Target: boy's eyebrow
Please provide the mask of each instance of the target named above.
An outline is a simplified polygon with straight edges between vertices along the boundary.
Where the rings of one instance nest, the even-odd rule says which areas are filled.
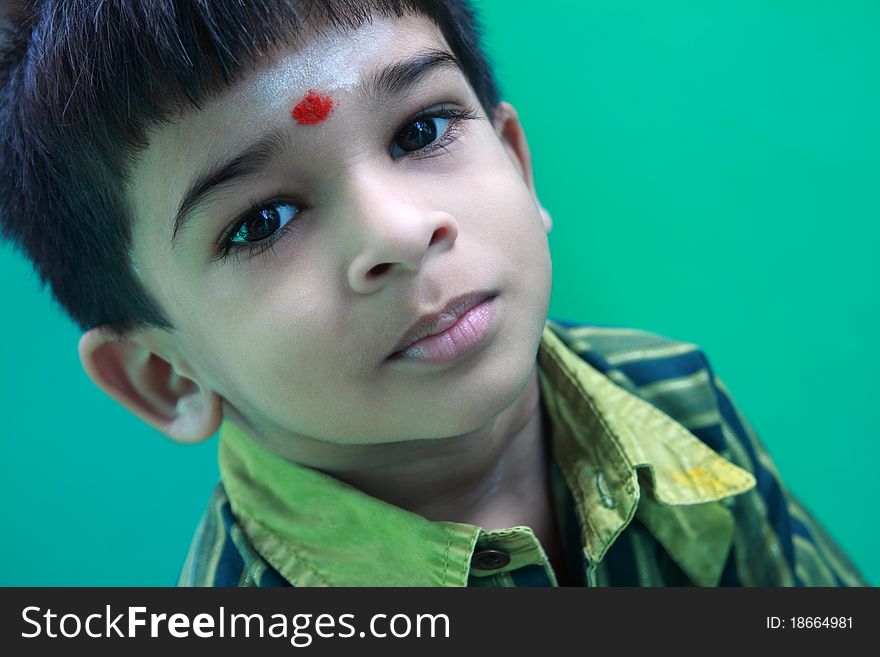
[[[213,166],[209,166],[195,177],[185,192],[174,221],[170,248],[175,247],[180,234],[190,220],[193,210],[219,188],[238,178],[254,175],[264,168],[271,160],[290,146],[290,132],[288,127],[278,127],[261,136],[235,155]],[[430,73],[442,68],[451,68],[463,74],[463,69],[453,54],[440,50],[427,50],[413,57],[386,66],[369,77],[364,84],[362,91],[366,97],[374,101],[401,96]]]
[[[279,153],[290,146],[290,134],[287,129],[275,128],[254,141],[237,154],[230,158],[196,176],[185,193],[175,218],[171,242],[173,250],[180,233],[191,217],[193,210],[219,188],[235,179],[256,174],[261,170]]]
[[[454,55],[446,51],[438,50],[428,50],[414,57],[387,66],[372,75],[365,85],[365,93],[370,99],[379,100],[388,97],[402,95],[428,74],[442,68],[451,68],[463,73],[463,69]]]

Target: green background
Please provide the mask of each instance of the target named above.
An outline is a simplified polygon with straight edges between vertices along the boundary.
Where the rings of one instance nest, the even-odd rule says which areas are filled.
[[[872,583],[880,583],[878,507],[873,498],[880,444],[872,379],[880,364],[875,338],[878,313],[877,223],[880,218],[880,38],[880,5],[872,1],[625,2],[510,2],[483,0],[487,39],[507,98],[519,108],[532,147],[539,195],[553,215],[554,289],[550,314],[559,318],[637,327],[700,345],[767,446],[785,481],[834,535]],[[26,264],[7,247],[0,247],[4,317],[0,327],[0,393],[3,457],[0,461],[2,585],[172,585],[216,477],[216,440],[192,448],[175,445],[141,423],[94,388],[81,371],[76,354],[77,330],[48,302]]]

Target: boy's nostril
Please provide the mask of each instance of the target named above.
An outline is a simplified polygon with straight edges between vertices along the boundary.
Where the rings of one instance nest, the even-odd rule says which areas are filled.
[[[371,279],[381,275],[387,271],[390,267],[390,263],[382,263],[371,268],[367,273],[367,278]]]
[[[449,228],[444,227],[436,230],[433,234],[429,243],[429,246],[434,244],[446,238],[450,232]]]

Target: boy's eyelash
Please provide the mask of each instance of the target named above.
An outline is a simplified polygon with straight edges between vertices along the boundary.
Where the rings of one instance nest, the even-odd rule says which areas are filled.
[[[239,260],[243,257],[248,259],[273,249],[275,242],[286,234],[298,220],[296,219],[289,221],[269,237],[248,245],[235,245],[231,240],[250,215],[274,203],[287,202],[277,198],[265,199],[254,197],[249,200],[249,206],[218,238],[212,261],[223,261],[231,256]],[[415,158],[432,156],[435,152],[444,150],[459,137],[461,121],[479,118],[479,113],[472,108],[462,110],[442,107],[435,110],[425,109],[408,119],[404,125],[405,126],[420,120],[439,118],[450,121],[444,133],[436,140],[424,148],[403,154],[399,159],[406,157]]]
[[[422,149],[405,154],[417,158],[439,150],[443,150],[458,138],[462,121],[479,118],[479,113],[472,108],[462,110],[451,108],[441,108],[435,110],[425,109],[406,121],[405,126],[420,120],[437,118],[450,120],[448,127],[441,137]]]
[[[276,240],[283,236],[287,230],[292,229],[297,220],[288,221],[270,236],[248,246],[241,245],[237,247],[232,241],[233,236],[237,233],[249,216],[268,206],[279,203],[289,203],[299,208],[298,214],[304,209],[299,204],[279,198],[266,199],[258,197],[250,197],[248,208],[218,238],[213,261],[221,261],[231,256],[237,259],[244,257],[249,258],[260,254],[272,248]]]

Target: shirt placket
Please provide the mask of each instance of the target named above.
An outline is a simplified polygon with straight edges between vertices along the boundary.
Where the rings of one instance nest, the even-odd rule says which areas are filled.
[[[556,576],[543,548],[532,530],[527,527],[515,527],[507,529],[480,531],[470,563],[469,586],[491,586],[506,587],[529,586],[557,586]]]

